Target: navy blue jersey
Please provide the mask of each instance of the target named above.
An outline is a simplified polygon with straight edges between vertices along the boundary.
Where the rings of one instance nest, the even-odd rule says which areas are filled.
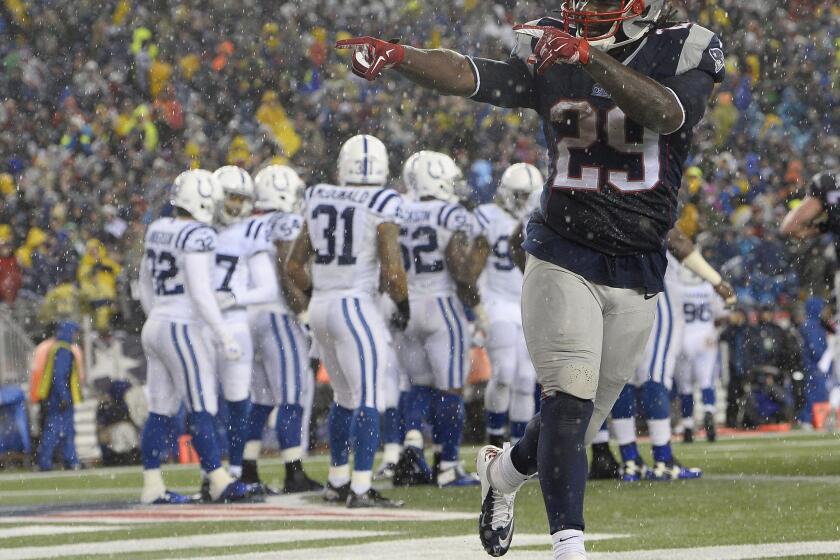
[[[836,173],[830,172],[824,172],[815,176],[810,184],[808,194],[811,196],[820,200],[827,215],[826,230],[832,234],[834,239],[836,252],[840,256],[840,183]]]
[[[535,66],[527,63],[537,39],[520,35],[514,52],[506,62],[471,58],[478,85],[472,99],[500,106],[534,109],[541,115],[551,163],[539,210],[529,222],[525,249],[538,258],[555,263],[597,283],[615,287],[661,291],[666,266],[665,237],[677,219],[677,195],[692,139],[692,131],[702,118],[715,83],[724,80],[724,55],[721,42],[711,31],[693,24],[684,24],[652,31],[638,42],[622,49],[622,63],[666,86],[677,96],[685,111],[684,125],[673,134],[664,135],[648,130],[626,116],[605,90],[578,65],[555,64],[542,77],[535,74]],[[562,23],[550,17],[534,23],[562,27]]]

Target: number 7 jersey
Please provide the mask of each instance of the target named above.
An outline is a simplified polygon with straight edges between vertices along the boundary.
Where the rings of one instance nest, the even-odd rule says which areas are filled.
[[[151,224],[146,233],[144,247],[144,261],[142,265],[148,272],[152,282],[153,297],[149,317],[173,321],[192,321],[200,319],[187,292],[185,273],[185,255],[189,253],[212,253],[216,250],[217,234],[213,228],[197,221],[168,218],[160,218]],[[213,271],[208,269],[207,273],[208,283]]]
[[[312,247],[315,253],[312,266],[313,296],[375,295],[379,291],[380,269],[377,240],[377,227],[383,223],[398,223],[398,216],[402,201],[400,194],[387,187],[343,187],[321,184],[307,189],[305,196],[306,208],[304,212]]]

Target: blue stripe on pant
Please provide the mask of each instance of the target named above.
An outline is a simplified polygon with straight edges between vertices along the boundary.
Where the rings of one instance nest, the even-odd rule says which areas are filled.
[[[191,411],[203,411],[200,400],[198,403],[194,402],[192,387],[188,365],[178,341],[177,327],[176,323],[170,323],[170,333],[172,342],[178,356],[181,366],[186,385],[186,403]]]
[[[367,386],[367,360],[361,338],[351,320],[348,303],[349,298],[342,298],[342,311],[345,323],[352,335],[356,345],[359,354],[360,366],[361,400],[360,406],[364,407],[367,406],[366,401],[368,387]]]
[[[447,314],[443,298],[437,298],[438,305],[446,324],[449,335],[449,345],[450,347],[448,381],[449,387],[455,387],[454,379],[455,357],[455,330]]]
[[[371,378],[371,382],[368,386],[372,396],[372,405],[367,404],[366,395],[363,394],[363,406],[370,406],[373,408],[377,408],[378,354],[374,338],[371,330],[361,310],[360,300],[357,297],[354,301],[355,309],[362,324],[363,329],[369,342],[372,357]],[[365,371],[362,376],[366,375]]]
[[[649,380],[658,383],[665,383],[665,377],[667,360],[670,352],[671,338],[674,332],[673,323],[673,313],[671,307],[670,299],[666,293],[657,301],[655,338],[653,342],[653,352],[649,367]]]
[[[290,320],[288,315],[284,315],[283,318],[285,330],[289,340],[292,353],[292,357],[294,374],[294,388],[289,397],[283,401],[287,404],[301,404],[302,400],[302,376],[300,356],[296,337]]]
[[[448,303],[449,307],[452,312],[454,322],[457,328],[458,338],[458,348],[457,346],[459,368],[457,374],[457,384],[451,388],[462,388],[464,384],[465,366],[465,359],[466,347],[463,327],[455,307],[454,301],[452,297],[448,297]]]
[[[283,403],[288,403],[287,372],[286,353],[285,355],[284,345],[277,320],[277,316],[274,312],[269,314],[272,334],[278,349],[280,360],[280,379],[281,397]]]

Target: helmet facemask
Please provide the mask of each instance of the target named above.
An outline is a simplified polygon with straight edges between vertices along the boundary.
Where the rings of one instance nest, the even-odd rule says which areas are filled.
[[[561,11],[565,31],[578,37],[586,39],[592,47],[605,51],[631,43],[642,37],[653,24],[661,12],[663,0],[567,0],[562,4]]]

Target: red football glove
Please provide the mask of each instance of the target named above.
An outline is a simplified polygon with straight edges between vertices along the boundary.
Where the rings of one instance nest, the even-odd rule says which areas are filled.
[[[571,64],[575,63],[588,64],[590,59],[590,44],[584,39],[575,37],[557,28],[549,26],[517,25],[512,29],[517,33],[528,35],[539,39],[528,62],[532,64],[540,63],[536,70],[539,75],[544,74],[550,66],[558,60],[564,63]]]
[[[339,49],[354,49],[352,56],[352,69],[353,73],[370,81],[377,79],[385,69],[399,65],[403,60],[405,53],[404,47],[394,42],[387,42],[380,39],[367,36],[341,40],[336,43],[335,47]]]

